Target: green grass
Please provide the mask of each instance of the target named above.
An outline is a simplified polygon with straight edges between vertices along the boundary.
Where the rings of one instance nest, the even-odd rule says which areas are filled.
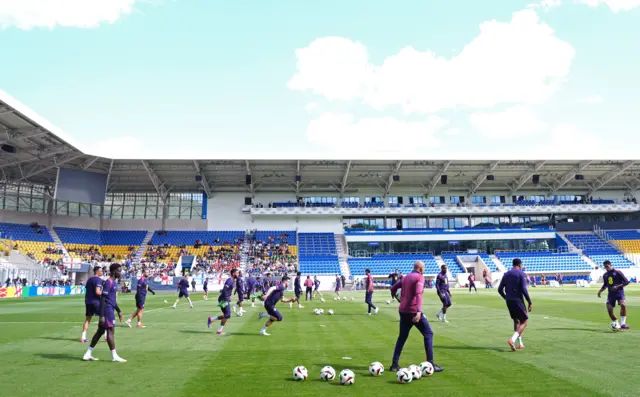
[[[130,361],[124,364],[112,363],[106,343],[101,340],[94,353],[99,362],[84,362],[80,360],[87,346],[79,342],[85,307],[81,298],[34,298],[0,301],[0,384],[8,396],[85,397],[89,395],[186,396],[224,395],[243,396],[268,395],[321,396],[339,392],[341,396],[416,395],[430,392],[442,396],[640,396],[639,360],[640,356],[640,289],[627,288],[631,331],[616,333],[610,331],[603,299],[596,298],[596,288],[582,289],[570,287],[563,291],[537,288],[531,290],[534,307],[529,327],[524,336],[525,350],[512,353],[505,344],[512,331],[505,305],[494,290],[483,290],[477,295],[455,290],[448,325],[434,321],[438,303],[433,289],[425,291],[425,310],[434,331],[435,362],[446,368],[445,372],[405,385],[396,384],[395,375],[388,372],[378,378],[369,377],[367,369],[371,362],[380,360],[388,369],[397,335],[397,304],[387,305],[388,292],[375,292],[374,301],[381,309],[378,316],[364,316],[363,293],[351,293],[355,301],[333,301],[328,293],[326,303],[307,303],[305,309],[290,309],[286,304],[278,304],[285,320],[271,327],[271,337],[257,336],[263,322],[256,319],[259,308],[250,308],[244,317],[232,317],[227,327],[228,336],[215,336],[215,328],[206,329],[206,316],[218,314],[215,297],[206,302],[194,295],[195,308],[190,310],[184,302],[175,311],[162,301],[175,299],[171,294],[150,296],[147,302],[146,329],[132,329],[118,326],[116,333],[118,354]],[[332,365],[337,372],[348,367],[356,373],[356,383],[349,387],[340,386],[338,380],[326,384],[318,379],[320,368]],[[413,330],[400,362],[403,366],[424,361],[420,335]],[[293,382],[290,378],[295,365],[303,365],[310,371],[307,382]],[[119,303],[126,314],[134,308],[133,295],[120,295]],[[335,316],[312,314],[313,307],[334,308]],[[88,334],[96,330],[93,323]]]

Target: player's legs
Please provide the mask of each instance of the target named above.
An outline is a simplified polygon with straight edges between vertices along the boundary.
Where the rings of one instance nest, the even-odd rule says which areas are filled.
[[[411,319],[413,314],[405,313],[400,313],[399,334],[396,343],[392,360],[392,364],[390,368],[391,371],[397,371],[399,368],[399,359],[413,324]]]
[[[614,311],[615,303],[613,304],[612,305],[609,301],[606,306],[607,307],[607,311],[611,320],[615,322],[616,320],[617,322],[617,318],[615,315]]]
[[[176,308],[182,296],[180,294],[179,296],[176,300],[173,306],[173,308]]]
[[[420,331],[423,336],[424,340],[424,344],[426,357],[427,361],[433,363],[433,357],[434,359],[433,350],[433,333],[427,319],[423,314],[419,322],[415,324],[416,328]]]
[[[86,342],[87,340],[87,331],[92,319],[92,316],[87,315],[85,318],[85,322],[83,324],[81,340],[81,342]]]
[[[618,302],[620,306],[620,318],[621,328],[626,329],[630,328],[626,325],[627,309],[626,300],[622,299],[618,301]]]
[[[260,332],[261,335],[269,336],[269,334],[265,331],[275,322],[279,322],[283,320],[282,316],[278,310],[272,307],[266,307],[267,312],[269,316],[269,318]]]
[[[442,321],[443,322],[448,322],[446,318],[447,309],[451,306],[451,300],[448,294],[449,293],[443,293],[441,297],[442,306],[441,310],[437,313],[436,312],[436,317]]]
[[[217,320],[218,321],[220,321],[220,325],[216,333],[216,334],[220,335],[224,334],[224,328],[228,320],[231,316],[231,307],[228,303],[224,308],[221,308],[223,314],[216,317],[215,319],[210,316],[208,319],[207,324],[209,328],[213,322]]]

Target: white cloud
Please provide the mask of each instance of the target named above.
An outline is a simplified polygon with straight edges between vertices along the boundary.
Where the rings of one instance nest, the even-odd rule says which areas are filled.
[[[562,0],[542,0],[538,3],[529,4],[528,7],[533,8],[542,8],[548,10],[559,7],[562,5]]]
[[[629,11],[635,8],[640,7],[640,0],[576,0],[576,2],[584,4],[589,6],[593,8],[599,7],[601,5],[605,5],[609,7],[612,12],[616,13],[622,11]]]
[[[602,101],[602,99],[600,95],[594,94],[592,94],[578,100],[578,102],[583,103],[590,104],[601,103]]]
[[[444,135],[451,136],[456,136],[460,135],[461,132],[460,129],[456,128],[449,128],[443,132]]]
[[[144,158],[143,154],[144,148],[142,141],[137,138],[130,136],[125,136],[89,142],[83,145],[83,151],[89,154],[109,158]]]
[[[331,100],[360,100],[379,110],[396,105],[401,106],[407,113],[420,112],[436,112],[443,109],[463,106],[475,108],[490,108],[498,104],[542,101],[552,95],[569,72],[575,52],[571,45],[557,38],[549,26],[541,22],[535,10],[528,9],[513,14],[511,22],[488,21],[480,25],[480,34],[474,39],[457,55],[451,58],[446,58],[429,51],[422,52],[408,46],[394,55],[387,57],[381,65],[370,64],[367,48],[361,43],[340,37],[327,37],[316,39],[306,47],[297,50],[297,71],[287,84],[291,90],[310,91]]]
[[[448,121],[436,116],[431,116],[422,121],[412,122],[402,121],[391,117],[375,118],[366,118],[356,119],[352,114],[344,113],[325,113],[310,122],[307,131],[308,141],[330,148],[335,151],[359,151],[363,150],[380,152],[393,151],[411,152],[417,149],[432,148],[439,146],[440,142],[435,137],[435,133],[448,124]]]
[[[66,27],[93,28],[98,26],[102,23],[113,23],[124,15],[129,14],[133,11],[136,0],[0,0],[0,25],[3,29],[12,26],[26,30],[36,27],[53,28],[57,26]]]
[[[579,153],[585,158],[601,158],[603,153],[602,150],[602,142],[600,138],[591,134],[580,130],[576,125],[567,123],[554,126],[551,131],[551,139],[545,144],[545,148],[536,148],[539,154],[544,152],[545,156],[558,157],[567,156],[569,152]]]
[[[510,138],[538,133],[546,129],[547,124],[538,118],[532,110],[522,105],[518,105],[501,112],[480,112],[472,113],[469,117],[470,124],[477,130],[484,135],[491,138]]]
[[[312,112],[320,108],[320,106],[316,103],[310,103],[305,106],[305,110],[309,112]]]

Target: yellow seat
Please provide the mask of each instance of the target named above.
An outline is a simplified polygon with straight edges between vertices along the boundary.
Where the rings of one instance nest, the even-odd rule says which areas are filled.
[[[612,243],[623,251],[629,252],[632,253],[640,253],[640,240],[612,240]]]

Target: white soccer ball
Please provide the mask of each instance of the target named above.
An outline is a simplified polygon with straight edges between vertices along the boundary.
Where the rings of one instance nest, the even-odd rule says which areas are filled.
[[[340,376],[340,383],[343,385],[350,385],[354,384],[355,380],[355,375],[352,370],[347,369],[345,369],[341,371]]]
[[[323,303],[325,302],[325,299],[324,298],[320,298],[320,302]]]
[[[313,308],[313,313],[317,315],[318,315],[318,310],[316,307],[314,310]]]
[[[387,300],[386,303],[387,304],[389,305],[391,302],[390,300]]]
[[[430,362],[426,361],[420,364],[420,368],[422,375],[423,376],[427,377],[433,375],[434,371],[434,367],[433,366]]]
[[[335,301],[340,299],[336,297],[335,297],[332,299]]]
[[[384,365],[379,362],[374,362],[370,364],[369,369],[369,373],[373,376],[381,376],[384,372]]]
[[[343,297],[343,301],[344,299],[345,301],[349,299],[347,297]]]
[[[319,314],[324,314],[324,309],[320,309],[318,310]]]
[[[351,301],[354,301],[354,297],[351,297]]]
[[[167,304],[169,302],[166,300],[164,300],[164,304]]]
[[[329,309],[328,312],[329,315],[333,315],[334,313],[335,312],[331,309]]]
[[[236,312],[236,316],[241,317],[243,316],[244,312],[241,310],[240,310]]]
[[[610,327],[612,331],[617,332],[621,330],[621,327],[619,323],[617,322],[612,322]]]
[[[308,372],[306,368],[302,366],[298,366],[294,368],[293,373],[293,379],[296,381],[301,381],[306,380],[308,376]]]
[[[417,380],[418,380],[421,378],[422,374],[422,372],[419,366],[415,365],[410,365],[408,368],[411,373],[412,377],[412,379]]]
[[[330,366],[326,366],[322,368],[320,375],[321,380],[327,381],[331,381],[335,378],[336,374],[334,369]]]
[[[412,380],[412,376],[410,371],[406,368],[401,368],[396,374],[398,382],[403,384],[410,383]]]

